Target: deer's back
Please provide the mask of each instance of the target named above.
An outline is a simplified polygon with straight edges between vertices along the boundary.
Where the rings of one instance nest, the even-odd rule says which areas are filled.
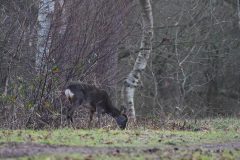
[[[87,84],[74,82],[75,83],[70,83],[68,87],[66,88],[69,89],[74,95],[74,99],[77,100],[81,99],[83,105],[86,104],[90,104],[90,105],[95,107],[95,106],[100,103],[105,105],[104,106],[108,107],[109,101],[107,92],[98,88],[95,86]]]

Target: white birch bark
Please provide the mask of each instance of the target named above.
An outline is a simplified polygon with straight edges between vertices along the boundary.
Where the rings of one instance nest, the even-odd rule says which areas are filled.
[[[62,13],[61,20],[62,24],[61,22],[60,34],[64,34],[64,32],[66,31],[67,23],[67,19],[66,10],[65,6],[64,8],[65,2],[64,0],[60,0],[59,2],[62,9]]]
[[[127,77],[125,81],[123,86],[122,95],[124,100],[124,104],[123,105],[127,107],[127,113],[129,117],[135,121],[136,119],[135,109],[134,104],[134,97],[135,89],[138,85],[140,80],[141,74],[146,67],[152,48],[153,28],[153,24],[152,7],[150,1],[151,0],[139,0],[141,8],[143,27],[142,31],[143,30],[141,42],[140,51],[134,65],[133,69]]]
[[[9,83],[9,76],[11,75],[7,75],[7,77],[5,83],[4,91],[3,95],[6,96],[7,96]]]
[[[49,49],[51,42],[51,38],[49,38],[49,34],[51,22],[51,16],[54,11],[54,1],[52,0],[40,0],[38,16],[38,21],[39,25],[37,33],[38,37],[37,38],[37,44],[36,63],[36,70],[38,70],[43,66],[44,62],[44,56],[49,53]]]

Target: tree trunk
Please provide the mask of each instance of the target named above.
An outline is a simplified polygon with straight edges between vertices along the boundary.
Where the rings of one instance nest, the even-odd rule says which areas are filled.
[[[141,74],[146,67],[152,48],[153,28],[153,24],[152,7],[150,1],[151,0],[139,0],[141,8],[142,16],[143,27],[143,31],[140,49],[139,53],[134,65],[133,69],[129,74],[125,80],[124,83],[122,90],[123,106],[127,106],[127,113],[130,119],[136,120],[136,117],[134,105],[134,97],[135,89],[138,85],[140,80]]]
[[[6,96],[7,96],[9,83],[9,74],[7,74],[5,82],[4,92],[3,95]]]
[[[44,63],[44,55],[48,54],[49,53],[49,49],[51,42],[51,38],[49,38],[50,27],[52,14],[54,10],[54,1],[52,0],[41,0],[40,2],[38,16],[38,21],[39,25],[37,33],[38,35],[37,45],[36,62],[36,70],[39,71],[43,65]]]

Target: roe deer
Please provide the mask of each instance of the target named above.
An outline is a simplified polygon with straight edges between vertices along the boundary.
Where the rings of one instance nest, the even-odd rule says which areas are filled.
[[[65,92],[66,97],[67,97],[71,104],[71,107],[69,107],[67,113],[67,117],[68,123],[73,123],[73,116],[75,109],[81,105],[82,106],[87,107],[90,111],[90,119],[88,125],[90,127],[93,116],[94,113],[97,112],[98,124],[101,128],[101,118],[102,114],[106,113],[113,117],[116,121],[116,122],[121,129],[125,129],[128,119],[126,115],[121,113],[121,111],[112,105],[112,103],[106,91],[99,89],[96,87],[92,85],[85,84],[78,82],[71,82],[66,89]]]

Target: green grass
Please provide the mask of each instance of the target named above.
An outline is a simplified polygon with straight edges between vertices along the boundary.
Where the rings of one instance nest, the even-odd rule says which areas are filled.
[[[196,146],[207,143],[219,143],[240,141],[240,120],[235,118],[225,118],[227,119],[218,118],[216,119],[211,119],[195,121],[189,121],[184,125],[189,127],[185,130],[172,130],[146,129],[138,128],[140,129],[119,130],[97,129],[86,130],[82,129],[77,130],[66,128],[54,130],[0,130],[0,143],[13,142],[31,142],[36,143],[57,145],[76,146],[107,147],[130,147],[137,148],[156,147],[162,149],[153,154],[147,153],[140,154],[134,153],[130,155],[125,153],[105,155],[104,154],[90,155],[71,154],[55,155],[40,155],[29,157],[22,157],[21,160],[30,159],[36,160],[40,159],[53,160],[70,159],[74,160],[83,159],[89,160],[94,159],[102,159],[106,160],[111,159],[128,159],[132,156],[130,159],[155,159],[156,156],[165,159],[189,159],[200,159],[204,160],[215,159],[240,159],[240,150],[229,151],[227,150],[217,153],[195,150],[197,151],[185,149],[184,146]],[[170,151],[169,149],[174,147],[183,148],[183,150]],[[175,122],[181,124],[180,120]]]
[[[0,142],[31,142],[47,144],[63,145],[80,146],[100,146],[98,147],[107,146],[127,146],[131,147],[135,146],[142,147],[146,146],[153,147],[151,146],[172,145],[183,145],[205,143],[209,143],[230,141],[239,140],[240,138],[239,133],[233,130],[225,131],[201,131],[197,132],[189,131],[178,131],[156,130],[128,130],[124,131],[118,130],[104,130],[100,129],[92,130],[84,130],[62,129],[57,130],[47,130],[36,131],[30,130],[0,130]]]

